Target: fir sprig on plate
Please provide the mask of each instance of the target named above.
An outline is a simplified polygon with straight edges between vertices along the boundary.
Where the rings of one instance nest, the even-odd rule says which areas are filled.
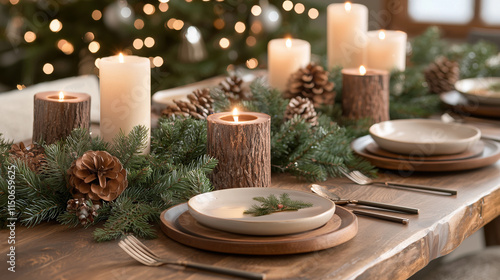
[[[254,216],[261,216],[271,214],[276,212],[291,211],[298,211],[299,209],[311,207],[314,205],[312,203],[308,203],[298,200],[293,200],[290,198],[288,193],[282,193],[278,199],[274,194],[271,194],[267,197],[255,197],[252,199],[261,202],[261,205],[254,205],[249,209],[244,211],[244,214],[250,214]]]

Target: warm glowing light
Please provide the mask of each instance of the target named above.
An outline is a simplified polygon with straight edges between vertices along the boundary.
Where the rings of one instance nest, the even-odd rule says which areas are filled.
[[[19,0],[10,0],[10,3],[13,5],[15,5],[19,3]]]
[[[256,58],[252,58],[246,61],[246,66],[250,69],[255,69],[258,65],[258,60]]]
[[[16,86],[18,90],[22,90],[27,87],[23,84],[17,84],[17,86]]]
[[[171,0],[159,0],[160,3],[166,3],[170,1]]]
[[[221,38],[219,42],[220,47],[224,49],[228,48],[230,46],[230,42],[227,38],[223,37],[225,38]]]
[[[305,6],[301,3],[297,3],[294,8],[294,11],[298,14],[302,14],[305,10]]]
[[[24,38],[27,43],[31,43],[32,42],[36,39],[36,35],[35,33],[31,31],[27,31],[24,35]]]
[[[49,63],[45,63],[42,69],[45,74],[49,75],[53,73],[54,69],[53,65]]]
[[[63,101],[64,99],[64,94],[61,90],[61,92],[59,92],[59,101]]]
[[[215,20],[213,24],[215,28],[220,30],[224,28],[225,26],[225,21],[223,19],[219,18]]]
[[[89,44],[88,48],[91,53],[95,53],[100,50],[100,45],[97,41],[93,41],[90,43]]]
[[[101,11],[97,10],[94,10],[91,15],[94,20],[97,21],[101,19],[102,18],[102,14]]]
[[[94,63],[97,68],[99,68],[100,58],[97,58]]]
[[[143,9],[144,13],[148,15],[152,15],[155,11],[155,7],[151,4],[145,4],[143,7]]]
[[[157,67],[161,67],[163,65],[164,61],[162,57],[158,56],[156,56],[153,60],[153,65]]]
[[[235,24],[234,28],[237,33],[242,33],[246,30],[246,26],[243,22],[239,21]]]
[[[94,40],[95,39],[95,35],[92,32],[88,31],[90,32],[86,32],[84,36],[84,40],[87,42],[90,42]]]
[[[239,113],[237,109],[238,108],[234,108],[232,112],[233,118],[235,120],[233,121],[237,123],[239,119]]]
[[[173,24],[173,29],[177,30],[181,30],[183,28],[184,24],[185,23],[181,20],[178,20],[178,19],[174,21]]]
[[[119,63],[124,63],[124,57],[122,53],[119,53],[118,58],[119,56]]]
[[[314,19],[318,18],[319,14],[319,11],[315,8],[311,8],[308,12],[308,16],[312,19]]]
[[[169,5],[166,3],[162,3],[164,2],[160,3],[158,7],[161,12],[165,12],[169,9]]]
[[[136,19],[134,22],[134,27],[138,30],[140,30],[144,28],[145,24],[143,20],[141,19]]]
[[[346,12],[350,12],[352,7],[351,3],[349,2],[345,2],[345,8]]]
[[[251,12],[254,16],[259,16],[262,12],[262,10],[260,6],[256,5],[254,5],[253,7],[252,5]]]
[[[289,0],[287,0],[283,2],[282,6],[285,11],[291,11],[293,8],[293,2]]]
[[[367,71],[366,72],[366,68],[362,65],[359,67],[359,71],[360,75],[365,75]]]
[[[287,37],[286,42],[285,44],[287,48],[291,48],[292,46],[292,42],[290,38],[288,38]]]
[[[150,48],[154,46],[155,42],[154,38],[150,37],[147,37],[146,39],[145,37],[144,44],[147,48]]]
[[[167,22],[167,26],[168,28],[173,29],[173,25],[176,20],[175,18],[170,18]]]
[[[251,26],[251,30],[253,33],[258,34],[262,31],[263,27],[261,21],[254,21]]]
[[[58,41],[57,45],[60,50],[67,55],[72,54],[74,51],[74,46],[69,42],[66,40],[62,39]]]
[[[142,48],[144,44],[142,40],[138,38],[136,38],[133,42],[133,47],[138,50]]]
[[[382,30],[381,30],[378,35],[378,36],[380,40],[384,40],[386,36],[384,31]]]
[[[255,37],[253,36],[248,36],[246,40],[246,44],[250,47],[252,47],[256,45],[257,41]]]
[[[63,25],[62,24],[59,20],[55,19],[50,22],[49,27],[52,32],[58,32],[62,29]]]

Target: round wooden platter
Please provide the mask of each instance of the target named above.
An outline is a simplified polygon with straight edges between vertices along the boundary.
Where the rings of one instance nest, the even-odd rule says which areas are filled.
[[[366,147],[374,142],[370,135],[366,135],[355,140],[351,143],[351,147],[355,153],[365,158],[377,167],[395,170],[408,171],[421,171],[432,172],[455,171],[468,170],[482,167],[490,165],[494,163],[500,159],[500,143],[490,140],[483,139],[481,140],[484,144],[483,152],[478,156],[470,158],[452,160],[432,161],[427,161],[416,158],[414,160],[410,160],[390,158],[375,155],[367,151]]]
[[[293,254],[317,251],[337,246],[350,240],[357,234],[358,228],[357,217],[349,211],[344,208],[337,206],[335,214],[329,222],[325,226],[307,232],[290,235],[276,236],[255,236],[234,234],[209,228],[198,223],[193,223],[194,219],[190,216],[185,215],[188,210],[187,202],[172,207],[162,212],[161,217],[161,227],[164,233],[174,240],[185,245],[201,249],[218,252],[239,254],[258,255],[276,255]]]
[[[406,155],[394,153],[385,150],[381,148],[374,142],[370,143],[365,147],[366,151],[374,155],[380,156],[382,157],[403,160],[410,160],[433,161],[458,160],[460,160],[475,157],[481,155],[484,149],[484,141],[478,141],[473,147],[462,153],[457,154],[445,155],[426,155],[422,152],[417,152],[411,155]]]
[[[489,117],[500,118],[500,106],[496,105],[492,105],[475,102],[470,101],[457,91],[451,91],[440,94],[440,98],[442,102],[448,106],[454,111],[459,114],[470,114],[478,116]]]

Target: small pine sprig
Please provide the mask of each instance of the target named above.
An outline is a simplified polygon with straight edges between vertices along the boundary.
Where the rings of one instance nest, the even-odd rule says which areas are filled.
[[[254,205],[249,209],[244,211],[244,214],[249,214],[255,216],[261,216],[271,214],[276,212],[291,211],[298,211],[299,209],[311,207],[314,205],[312,203],[308,203],[298,200],[293,200],[290,198],[288,193],[282,193],[278,199],[274,194],[271,194],[267,197],[255,197],[252,199],[261,203],[261,205]]]

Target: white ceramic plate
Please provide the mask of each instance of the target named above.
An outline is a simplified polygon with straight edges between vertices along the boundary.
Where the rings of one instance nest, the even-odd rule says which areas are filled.
[[[317,228],[323,225],[332,218],[335,211],[335,204],[329,200],[310,193],[295,190],[272,188],[235,188],[210,192],[197,195],[192,198],[188,201],[188,206],[190,214],[200,223],[206,226],[225,231],[242,234],[255,235],[284,235],[307,231]],[[309,203],[313,203],[312,207],[300,209],[297,211],[285,211],[257,217],[247,214],[242,213],[255,204],[260,205],[260,202],[253,200],[254,197],[268,197],[271,193],[278,197],[284,193],[288,193],[292,200],[299,200]]]
[[[421,119],[408,119],[406,120],[397,120],[378,123],[371,126],[369,130],[370,134],[379,147],[391,152],[410,155],[414,154],[425,155],[438,155],[455,154],[463,152],[472,147],[480,138],[481,134],[480,130],[472,126],[455,123],[444,123],[439,120]]]
[[[483,78],[473,78],[460,80],[455,83],[455,89],[459,92],[466,98],[470,101],[475,102],[482,104],[496,105],[500,105],[500,90],[494,90],[490,89],[491,86],[496,85],[500,85],[500,77],[485,77]]]

